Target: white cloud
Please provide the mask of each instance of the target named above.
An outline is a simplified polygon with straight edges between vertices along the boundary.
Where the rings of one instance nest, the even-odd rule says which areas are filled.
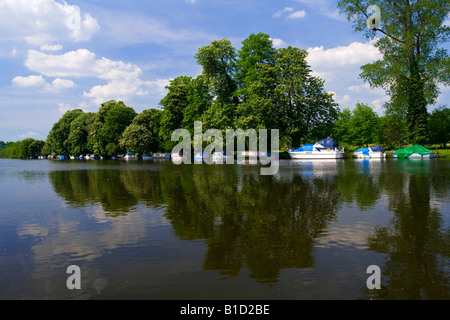
[[[20,76],[15,77],[12,81],[13,84],[21,88],[28,88],[32,87],[44,89],[46,91],[55,93],[59,92],[64,89],[75,87],[75,83],[71,80],[64,79],[58,78],[53,80],[51,84],[50,84],[44,79],[42,75],[31,75],[26,77]]]
[[[325,80],[325,85],[328,91],[338,92],[334,98],[341,108],[348,108],[353,109],[357,102],[366,103],[369,105],[377,112],[381,115],[384,104],[388,99],[384,90],[379,88],[371,88],[368,83],[364,83],[359,77],[361,71],[360,67],[365,64],[381,59],[382,57],[377,48],[373,47],[373,42],[364,43],[358,42],[353,42],[346,46],[341,46],[325,49],[323,46],[319,47],[309,48],[307,60],[311,67],[313,75],[318,76]]]
[[[274,47],[276,48],[280,48],[286,46],[286,44],[282,39],[276,38],[270,38],[270,39],[272,42]]]
[[[164,94],[164,88],[170,81],[166,80],[145,81],[141,79],[142,71],[137,65],[120,61],[114,61],[103,57],[98,59],[94,53],[85,49],[77,49],[79,50],[67,52],[63,54],[50,54],[33,50],[29,50],[25,65],[32,71],[37,72],[47,77],[59,77],[53,81],[50,91],[57,91],[75,86],[74,81],[61,79],[62,78],[79,77],[77,78],[90,77],[105,80],[106,84],[93,86],[89,91],[83,93],[84,97],[92,99],[95,103],[99,104],[111,99],[120,100],[125,100],[134,96],[144,96],[150,94],[150,92],[160,95]]]
[[[294,8],[292,7],[285,7],[284,9],[277,11],[274,15],[273,13],[273,17],[280,17],[284,14],[289,12],[293,12],[294,10]]]
[[[2,31],[0,35],[0,41],[25,41],[31,44],[41,46],[56,41],[89,41],[93,35],[99,31],[100,27],[96,19],[89,14],[81,12],[79,7],[67,4],[65,1],[61,2],[53,0],[2,0],[0,3],[0,28]]]
[[[58,78],[53,80],[51,85],[49,88],[49,90],[58,92],[61,90],[69,88],[75,87],[75,83],[71,80]]]
[[[21,140],[24,139],[29,138],[33,138],[37,136],[37,132],[34,132],[31,131],[27,132],[23,134],[19,135],[19,137]]]
[[[48,51],[52,52],[57,51],[61,51],[63,48],[63,46],[59,44],[53,45],[43,44],[45,45],[40,46],[40,50],[43,51]]]
[[[322,46],[308,49],[308,61],[314,69],[315,67],[319,69],[325,69],[351,65],[361,65],[372,62],[381,58],[382,57],[378,49],[373,46],[373,42],[366,43],[354,42],[346,46],[339,46],[334,48],[326,49]]]
[[[27,77],[19,76],[15,77],[12,81],[13,84],[17,86],[22,88],[33,87],[41,87],[46,85],[47,84],[42,75],[31,75]]]
[[[306,11],[302,10],[298,11],[296,11],[288,15],[289,18],[294,19],[300,19],[305,17],[306,15]]]

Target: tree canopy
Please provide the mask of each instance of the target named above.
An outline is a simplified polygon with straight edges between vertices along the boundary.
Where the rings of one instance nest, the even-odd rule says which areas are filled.
[[[381,87],[391,96],[390,108],[399,109],[404,109],[404,112],[397,112],[397,115],[406,114],[408,136],[410,143],[425,143],[427,136],[427,106],[434,103],[439,93],[438,84],[450,84],[449,59],[447,51],[441,45],[448,41],[450,34],[450,27],[444,24],[450,9],[450,2],[446,0],[408,0],[402,1],[382,0],[375,2],[368,0],[341,0],[337,3],[339,8],[353,24],[355,31],[364,33],[368,38],[376,39],[375,45],[383,55],[383,59],[362,66],[361,77],[373,87]],[[368,7],[374,4],[379,7],[381,14],[381,26],[370,29],[366,26],[369,16]]]

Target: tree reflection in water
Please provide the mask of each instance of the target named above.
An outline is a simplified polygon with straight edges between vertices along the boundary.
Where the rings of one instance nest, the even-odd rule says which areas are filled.
[[[140,204],[153,208],[165,207],[165,218],[169,220],[176,236],[186,240],[203,239],[208,246],[203,263],[203,270],[215,270],[224,278],[237,277],[243,268],[247,268],[252,278],[261,283],[275,284],[282,269],[315,267],[314,254],[315,243],[327,234],[327,228],[339,215],[344,203],[355,203],[362,213],[375,208],[377,203],[386,199],[383,210],[392,213],[392,219],[387,226],[375,226],[367,241],[368,250],[384,254],[383,288],[374,293],[362,288],[366,296],[388,299],[449,299],[448,259],[449,255],[449,230],[443,224],[443,214],[441,208],[434,206],[434,200],[441,204],[448,201],[450,191],[450,167],[448,162],[442,161],[376,160],[364,161],[343,160],[328,162],[284,162],[276,176],[261,176],[259,165],[174,165],[170,162],[86,170],[53,171],[49,173],[54,190],[71,206],[81,206],[100,203],[106,213],[113,216],[131,213]]]

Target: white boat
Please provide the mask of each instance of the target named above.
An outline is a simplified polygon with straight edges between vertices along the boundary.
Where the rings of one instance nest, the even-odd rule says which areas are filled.
[[[135,158],[134,154],[131,152],[127,152],[127,153],[124,158],[124,160],[134,160]]]
[[[225,151],[223,152],[214,152],[212,156],[212,158],[213,162],[222,163],[226,163],[227,159],[233,159],[234,161],[234,155],[232,154],[230,154]]]
[[[211,157],[210,154],[203,152],[201,152],[195,155],[194,156],[194,160],[196,163],[203,162],[205,160],[210,158]]]
[[[305,145],[295,150],[288,149],[289,156],[293,159],[339,159],[344,158],[344,152],[343,147],[339,147],[336,141],[332,138],[328,138],[319,141],[314,144]]]
[[[354,156],[358,158],[386,158],[386,154],[385,150],[382,146],[376,145],[365,148],[362,148],[358,149],[354,152]]]
[[[154,159],[169,159],[171,158],[171,154],[169,153],[154,153],[152,157]]]

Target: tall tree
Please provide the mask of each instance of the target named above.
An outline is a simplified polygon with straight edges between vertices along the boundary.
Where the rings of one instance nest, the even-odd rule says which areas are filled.
[[[51,152],[57,155],[70,155],[70,144],[68,139],[70,132],[71,126],[71,122],[84,112],[80,109],[68,110],[55,124],[54,124],[48,135],[47,140],[48,145],[50,146]]]
[[[234,94],[240,98],[240,103],[237,109],[237,113],[236,126],[245,130],[251,128],[257,129],[264,128],[268,129],[277,127],[274,105],[272,102],[273,93],[276,86],[276,78],[274,66],[277,52],[268,34],[261,33],[257,34],[252,34],[242,42],[242,46],[238,53],[236,63],[236,80],[238,88]]]
[[[357,103],[355,109],[353,110],[352,117],[350,121],[350,131],[352,138],[352,142],[357,145],[361,146],[365,145],[367,148],[369,144],[377,142],[379,135],[380,121],[378,116],[367,104]]]
[[[70,131],[69,135],[67,139],[68,150],[71,155],[78,155],[87,153],[92,152],[89,147],[88,142],[89,134],[89,130],[92,124],[95,120],[95,113],[82,113],[71,122]]]
[[[131,107],[127,107],[122,101],[117,102],[113,100],[107,102],[102,105],[97,113],[97,118],[95,122],[95,139],[96,143],[94,152],[95,152],[107,157],[114,155],[112,154],[120,153],[124,151],[121,147],[119,141],[122,136],[123,131],[129,126],[137,114]]]
[[[449,59],[447,51],[440,46],[447,41],[450,35],[450,28],[443,24],[450,10],[450,2],[446,0],[405,0],[401,1],[385,0],[376,1],[364,0],[340,0],[338,5],[340,12],[346,14],[349,21],[353,22],[355,30],[363,33],[369,38],[381,37],[376,40],[375,45],[383,55],[383,59],[363,66],[361,76],[366,81],[373,87],[383,87],[391,97],[391,101],[394,106],[406,108],[407,121],[410,143],[424,143],[427,135],[427,105],[434,103],[439,93],[437,84],[441,83],[446,85],[450,84]],[[373,17],[367,12],[368,6],[376,4],[381,11],[381,25],[369,30],[367,21]]]
[[[294,145],[298,143],[303,143],[322,138],[331,134],[332,128],[332,123],[336,120],[338,113],[337,104],[334,102],[332,94],[328,93],[324,90],[324,81],[321,79],[312,75],[312,71],[306,60],[307,54],[306,50],[293,47],[280,48],[277,52],[275,64],[276,86],[273,99],[275,104],[280,132],[286,143]]]
[[[203,75],[206,82],[209,85],[210,91],[214,98],[214,101],[203,116],[204,127],[209,128],[224,129],[233,127],[235,119],[235,111],[238,101],[234,94],[237,88],[235,80],[235,66],[236,52],[235,48],[231,45],[231,41],[226,39],[212,41],[208,46],[201,47],[195,57],[203,69]]]
[[[121,146],[126,150],[141,154],[158,151],[159,145],[159,137],[160,115],[162,111],[158,109],[148,109],[143,111],[135,117],[130,125],[124,131],[120,140]]]
[[[161,116],[160,131],[160,136],[164,143],[165,144],[163,148],[166,151],[170,151],[176,143],[171,141],[171,136],[173,131],[182,128],[185,110],[189,106],[190,85],[193,77],[185,76],[180,76],[170,81],[169,85],[167,86],[168,92],[164,98],[160,102],[160,104],[163,108],[163,112]]]

